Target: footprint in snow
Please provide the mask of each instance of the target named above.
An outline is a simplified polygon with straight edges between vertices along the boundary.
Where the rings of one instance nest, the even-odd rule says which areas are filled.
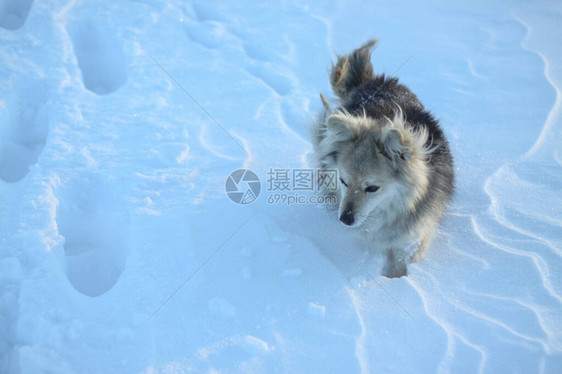
[[[82,74],[83,81],[85,88],[99,95],[105,95],[110,94],[118,90],[127,81],[127,72],[128,68],[127,59],[120,42],[114,36],[112,31],[104,26],[98,25],[88,20],[80,19],[67,25],[67,30],[71,39],[75,56]]]
[[[255,60],[259,62],[273,62],[276,58],[272,51],[264,47],[257,42],[251,41],[247,41],[248,36],[239,36],[240,40],[244,40],[243,45],[243,49],[245,53],[250,59]]]
[[[45,145],[49,129],[49,123],[47,103],[44,99],[45,87],[35,81],[28,84],[24,82],[18,83],[19,94],[13,96],[5,103],[0,100],[0,179],[9,183],[18,182],[28,174],[30,165],[35,164]]]
[[[187,17],[197,22],[187,22],[185,32],[189,38],[209,49],[220,49],[223,47],[233,45],[240,45],[241,49],[251,60],[255,60],[259,62],[270,62],[275,60],[275,54],[262,43],[256,42],[252,36],[246,33],[241,30],[233,29],[228,26],[228,18],[224,16],[215,8],[204,3],[195,3],[189,8],[185,7]]]
[[[223,22],[224,18],[220,12],[213,7],[208,5],[202,2],[192,4],[192,8],[195,14],[197,19],[199,22],[212,21]]]
[[[221,23],[213,21],[204,21],[206,22],[199,23],[187,22],[184,29],[186,34],[190,39],[208,49],[221,49],[222,46],[229,45],[231,42],[231,36]]]
[[[0,358],[0,372],[5,373],[19,372],[15,367],[18,360],[18,346],[21,341],[18,336],[18,332],[16,326],[18,326],[20,285],[22,276],[21,266],[19,260],[14,257],[5,257],[0,260]]]
[[[23,26],[28,16],[29,11],[34,0],[0,0],[0,27],[10,30],[17,30]]]
[[[59,232],[64,238],[65,267],[67,277],[75,289],[85,295],[94,297],[99,296],[110,290],[117,282],[124,269],[129,250],[129,222],[127,208],[123,203],[123,199],[116,191],[116,182],[101,175],[90,173],[83,173],[61,187],[56,195],[60,203],[57,208],[56,219]]]

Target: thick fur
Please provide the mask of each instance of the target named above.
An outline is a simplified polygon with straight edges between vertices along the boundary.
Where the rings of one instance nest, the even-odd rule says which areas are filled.
[[[316,160],[320,169],[337,170],[339,182],[336,194],[338,198],[338,217],[343,224],[355,230],[372,243],[373,247],[386,253],[387,259],[383,274],[389,277],[399,277],[407,274],[407,263],[415,259],[428,244],[453,192],[453,162],[447,141],[437,121],[423,106],[415,95],[395,78],[374,74],[370,59],[372,47],[377,43],[373,39],[346,56],[339,56],[330,71],[330,81],[333,91],[339,98],[339,105],[334,112],[322,94],[321,98],[326,109],[313,129],[313,140]]]

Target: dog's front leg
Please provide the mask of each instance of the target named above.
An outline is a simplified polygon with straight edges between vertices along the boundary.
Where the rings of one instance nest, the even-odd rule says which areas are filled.
[[[387,250],[387,256],[385,264],[381,274],[389,278],[399,278],[407,275],[407,266],[406,262],[405,255],[402,251],[391,248]]]

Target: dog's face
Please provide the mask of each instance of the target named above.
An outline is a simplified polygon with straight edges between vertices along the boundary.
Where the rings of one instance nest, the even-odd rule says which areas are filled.
[[[360,226],[365,220],[376,208],[383,209],[388,208],[390,202],[394,199],[397,192],[400,187],[399,183],[395,178],[393,170],[386,157],[378,150],[376,145],[373,141],[375,136],[371,135],[358,138],[343,147],[336,163],[336,167],[339,179],[339,201],[338,216],[341,222],[347,226],[356,227]]]
[[[347,226],[360,227],[368,217],[378,215],[387,221],[392,216],[409,208],[415,198],[427,184],[425,164],[421,158],[421,150],[417,150],[412,134],[402,126],[393,126],[393,122],[380,122],[364,117],[354,117],[337,114],[327,118],[325,145],[330,151],[331,165],[337,170],[339,181],[339,201],[338,214],[340,221]]]

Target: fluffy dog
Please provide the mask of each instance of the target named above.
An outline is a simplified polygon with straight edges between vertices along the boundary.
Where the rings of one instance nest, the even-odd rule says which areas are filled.
[[[320,169],[337,171],[339,181],[336,193],[339,219],[343,224],[359,233],[371,243],[374,248],[385,253],[387,260],[382,273],[388,277],[399,277],[407,274],[407,264],[416,259],[429,242],[453,192],[454,186],[453,162],[447,141],[436,119],[422,105],[415,94],[398,82],[397,78],[374,74],[370,59],[372,47],[376,44],[376,40],[372,40],[347,55],[338,57],[330,72],[330,81],[333,91],[339,98],[338,106],[334,112],[322,94],[325,110],[313,128],[313,141],[315,158]]]

